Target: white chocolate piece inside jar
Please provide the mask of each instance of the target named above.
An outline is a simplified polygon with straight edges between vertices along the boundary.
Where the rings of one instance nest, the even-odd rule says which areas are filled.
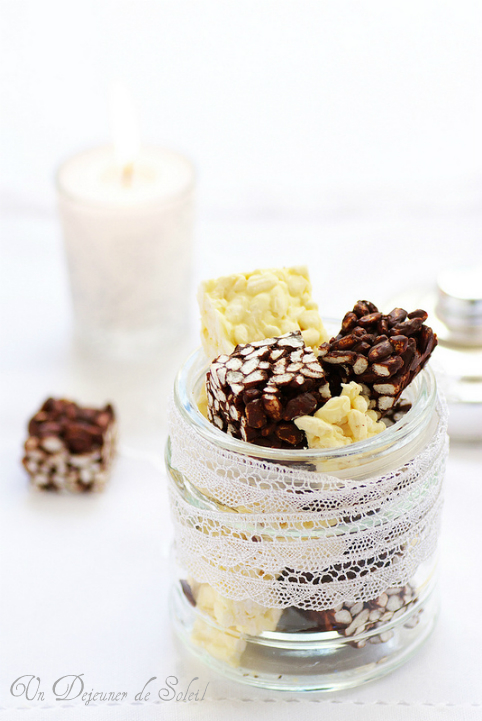
[[[377,413],[369,409],[369,405],[366,399],[362,394],[362,386],[353,381],[348,384],[342,384],[343,389],[340,396],[333,397],[323,406],[311,416],[302,416],[294,420],[296,426],[305,432],[310,448],[333,448],[345,446],[371,437],[383,431],[386,427],[383,421],[378,421]]]
[[[228,663],[233,666],[239,665],[241,656],[246,646],[246,642],[243,637],[244,634],[255,636],[265,631],[275,631],[283,610],[275,608],[265,608],[250,600],[240,601],[234,601],[224,597],[207,583],[198,584],[191,581],[191,586],[198,610],[212,619],[221,627],[225,629],[217,628],[203,620],[201,615],[196,617],[192,634],[192,639],[195,644],[203,647],[215,657]]]

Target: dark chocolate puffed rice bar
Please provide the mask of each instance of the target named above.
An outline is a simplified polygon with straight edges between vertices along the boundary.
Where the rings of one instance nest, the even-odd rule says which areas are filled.
[[[328,342],[321,345],[319,357],[329,379],[332,395],[338,395],[341,383],[347,383],[353,381],[363,384],[371,402],[371,406],[382,416],[394,406],[404,390],[425,365],[437,343],[437,337],[431,328],[424,324],[428,314],[423,310],[419,309],[409,313],[403,309],[396,308],[386,315],[382,314],[373,303],[366,301],[358,301],[351,312],[346,313],[339,334]]]
[[[415,604],[417,600],[417,594],[414,586],[409,583],[404,586],[389,588],[374,600],[363,602],[347,602],[340,604],[335,608],[327,611],[313,611],[296,608],[287,609],[281,619],[278,629],[289,632],[330,632],[335,631],[344,636],[353,638],[352,645],[358,648],[364,647],[367,641],[374,644],[386,642],[393,637],[393,630],[384,630],[384,625],[405,614],[407,615],[406,627],[410,628],[415,626],[419,619],[417,614],[410,617],[408,612]],[[358,641],[356,637],[374,629],[380,629],[380,633]]]
[[[25,455],[22,462],[30,476],[33,485],[43,490],[65,490],[76,493],[101,490],[107,480],[115,451],[116,427],[114,410],[110,404],[100,409],[81,407],[70,400],[49,398],[29,422],[28,428],[29,436],[25,444]]]
[[[306,435],[292,422],[297,417],[313,413],[330,398],[330,390],[322,367],[311,349],[307,348],[300,332],[296,331],[277,337],[237,346],[231,355],[220,355],[211,365],[206,378],[209,420],[222,430],[237,438],[263,446],[277,448],[306,448]]]

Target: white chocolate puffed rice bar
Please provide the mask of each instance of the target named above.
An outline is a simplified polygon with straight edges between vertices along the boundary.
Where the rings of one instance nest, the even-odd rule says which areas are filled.
[[[311,299],[311,285],[307,268],[301,266],[289,268],[258,270],[244,274],[240,273],[203,282],[199,288],[198,298],[201,315],[201,333],[202,345],[210,361],[222,354],[230,354],[237,344],[243,344],[281,335],[291,331],[301,330],[306,345],[315,349],[329,338],[319,315],[317,304]]]

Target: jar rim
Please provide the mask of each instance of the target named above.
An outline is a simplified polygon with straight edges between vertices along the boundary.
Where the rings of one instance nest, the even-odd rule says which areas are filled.
[[[198,407],[195,394],[209,366],[209,362],[201,346],[190,355],[178,372],[174,385],[174,399],[177,407],[185,420],[207,441],[230,452],[234,452],[262,461],[295,464],[315,463],[325,460],[335,460],[349,457],[355,462],[357,457],[374,456],[403,447],[420,434],[430,421],[435,407],[437,396],[437,388],[435,376],[430,367],[426,366],[415,378],[407,389],[412,407],[401,419],[380,433],[367,439],[342,447],[323,449],[276,449],[249,443],[229,435],[218,428],[202,415]]]

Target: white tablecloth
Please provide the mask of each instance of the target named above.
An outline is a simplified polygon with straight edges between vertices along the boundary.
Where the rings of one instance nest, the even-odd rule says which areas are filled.
[[[298,713],[307,718],[351,719],[428,721],[446,717],[470,721],[482,718],[482,624],[478,619],[482,585],[480,570],[481,446],[452,446],[448,467],[441,558],[442,611],[435,633],[414,659],[391,675],[367,686],[332,695],[276,693],[239,685],[214,675],[180,649],[170,631],[167,605],[170,580],[169,557],[171,537],[163,462],[166,400],[176,367],[195,340],[194,334],[182,347],[167,349],[162,361],[133,368],[117,367],[79,357],[70,347],[67,285],[55,220],[15,219],[4,224],[9,249],[0,284],[5,348],[0,360],[2,377],[0,522],[1,534],[1,636],[0,719],[53,720],[88,719],[95,721],[205,718],[238,720],[258,713],[282,721]],[[26,420],[48,395],[68,395],[86,403],[112,399],[120,412],[121,451],[110,483],[103,495],[72,497],[31,492],[19,462]],[[382,225],[361,224],[355,234],[350,222],[342,227],[313,222],[300,227],[267,222],[246,225],[204,220],[200,226],[197,278],[228,270],[222,255],[229,237],[230,265],[235,268],[291,263],[294,259],[293,238],[297,239],[297,260],[309,260],[321,236],[328,251],[333,244],[355,254],[358,238],[385,234]],[[157,677],[152,685],[162,689],[168,676],[177,676],[182,691],[196,676],[202,689],[208,684],[204,700],[191,703],[150,699],[139,704],[134,697],[151,677]],[[56,701],[51,685],[62,676],[83,674],[85,691],[123,692],[128,695],[117,704]],[[328,316],[341,313],[347,302],[340,291],[334,301],[331,293],[343,278],[339,271],[326,275],[321,263],[312,263],[314,284],[322,291],[320,303]],[[381,299],[393,293],[393,279],[370,272],[365,286],[358,276],[349,294]],[[43,698],[28,701],[9,692],[12,682],[27,673],[38,677]],[[424,234],[456,233],[446,219],[423,224]],[[275,261],[273,247],[280,249]]]

